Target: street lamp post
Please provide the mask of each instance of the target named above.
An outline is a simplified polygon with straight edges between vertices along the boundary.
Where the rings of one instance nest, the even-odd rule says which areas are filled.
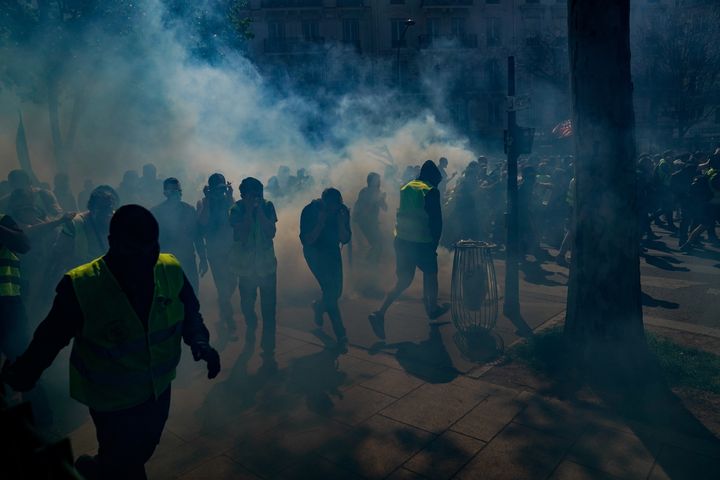
[[[397,78],[397,85],[399,88],[401,79],[400,72],[400,48],[405,37],[408,29],[417,23],[412,19],[408,19],[403,23],[404,27],[399,36],[398,41],[396,48],[396,56]]]

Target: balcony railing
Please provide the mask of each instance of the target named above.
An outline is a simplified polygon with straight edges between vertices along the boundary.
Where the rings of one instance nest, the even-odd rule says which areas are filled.
[[[323,0],[262,0],[260,5],[264,8],[315,8],[323,6]]]
[[[317,37],[308,39],[297,37],[286,37],[284,38],[268,38],[264,40],[264,52],[270,54],[289,54],[310,53],[318,51],[325,41],[324,37]]]
[[[425,7],[446,6],[468,6],[473,5],[473,0],[422,0],[421,6]]]
[[[419,44],[420,49],[436,49],[473,48],[478,48],[477,34],[464,34],[462,35],[432,36],[433,35],[422,35],[418,36]]]

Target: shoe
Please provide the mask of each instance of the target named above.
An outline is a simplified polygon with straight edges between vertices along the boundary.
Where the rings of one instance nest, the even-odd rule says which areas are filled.
[[[344,354],[348,352],[348,337],[344,336],[337,340],[337,351],[340,353]]]
[[[314,314],[314,322],[320,329],[323,325],[324,321],[322,308],[319,302],[317,301],[313,301],[312,306]]]
[[[384,314],[379,311],[376,311],[369,315],[368,319],[369,319],[372,329],[375,335],[379,338],[384,340],[386,338],[384,320]]]
[[[431,320],[435,320],[437,319],[449,311],[450,307],[450,303],[444,303],[444,304],[436,306],[434,310],[430,313],[429,312],[428,316]]]
[[[567,267],[569,267],[569,263],[566,258],[565,255],[557,255],[555,259],[557,264],[560,266]]]

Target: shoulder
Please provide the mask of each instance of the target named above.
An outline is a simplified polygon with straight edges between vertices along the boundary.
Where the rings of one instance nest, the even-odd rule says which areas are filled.
[[[19,228],[17,224],[12,218],[10,215],[8,215],[0,213],[0,225],[1,225],[8,228],[17,229]]]

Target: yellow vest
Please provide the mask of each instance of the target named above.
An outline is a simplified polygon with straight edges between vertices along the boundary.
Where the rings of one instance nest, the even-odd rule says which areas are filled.
[[[412,180],[400,189],[400,203],[397,213],[395,234],[397,238],[408,241],[420,243],[431,243],[433,240],[429,224],[429,217],[425,209],[425,197],[432,188],[431,186],[424,182],[419,180]]]
[[[175,377],[175,369],[180,359],[184,307],[179,297],[184,281],[182,269],[176,258],[169,254],[160,254],[155,269],[155,292],[148,320],[147,332],[102,257],[68,272],[84,318],[82,329],[75,335],[70,360],[70,394],[76,400],[98,411],[113,411],[133,407],[163,393]]]
[[[21,284],[20,261],[16,254],[8,248],[4,246],[0,246],[0,297],[12,297],[21,295]],[[4,219],[4,215],[0,214],[0,220]]]

